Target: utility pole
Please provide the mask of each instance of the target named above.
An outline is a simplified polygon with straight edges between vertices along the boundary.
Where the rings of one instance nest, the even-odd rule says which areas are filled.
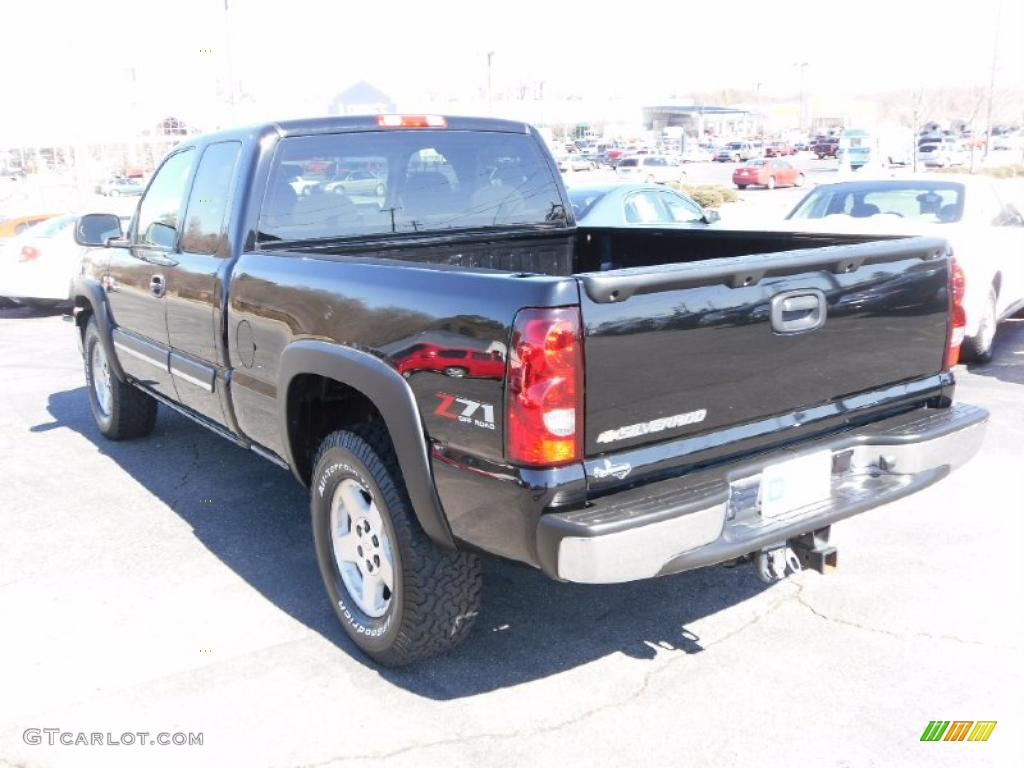
[[[997,67],[999,35],[1001,19],[1002,0],[997,0],[996,14],[995,19],[995,27],[990,75],[986,116],[986,126],[987,134],[983,161],[987,159],[992,141],[993,134],[992,117],[992,110],[996,71]]]
[[[236,118],[236,108],[235,85],[233,70],[231,39],[231,25],[229,9],[229,0],[224,0],[224,26],[225,54],[227,85],[232,123]]]
[[[487,87],[488,109],[488,115],[493,114],[492,80],[492,59],[494,55],[493,51],[487,52]]]
[[[799,108],[800,112],[799,119],[799,127],[802,132],[805,129],[806,121],[805,88],[805,71],[809,63],[805,61],[793,64],[799,69]]]

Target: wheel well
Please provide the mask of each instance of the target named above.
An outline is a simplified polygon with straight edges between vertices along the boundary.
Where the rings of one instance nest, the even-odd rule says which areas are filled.
[[[324,376],[313,374],[301,374],[293,378],[289,386],[287,398],[288,437],[296,467],[303,480],[308,483],[311,477],[313,460],[322,441],[331,432],[382,419],[380,412],[369,398],[357,389]]]

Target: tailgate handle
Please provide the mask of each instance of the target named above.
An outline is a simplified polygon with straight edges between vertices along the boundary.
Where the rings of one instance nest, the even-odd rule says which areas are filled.
[[[825,294],[816,288],[783,293],[773,297],[771,308],[771,323],[774,331],[781,334],[800,333],[815,330],[824,325],[827,313]]]

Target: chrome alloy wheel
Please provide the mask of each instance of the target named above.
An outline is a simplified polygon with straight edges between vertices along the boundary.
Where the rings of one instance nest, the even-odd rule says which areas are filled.
[[[360,610],[369,617],[379,618],[388,611],[394,592],[394,562],[391,543],[386,533],[381,515],[369,491],[355,479],[345,478],[335,489],[332,499],[330,517],[332,547],[337,567],[347,592]]]
[[[92,347],[90,363],[92,386],[96,402],[103,416],[110,416],[112,407],[111,376],[109,365],[102,344],[97,341]]]

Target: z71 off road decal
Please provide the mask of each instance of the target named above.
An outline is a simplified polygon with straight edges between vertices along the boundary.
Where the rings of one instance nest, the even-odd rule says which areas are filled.
[[[457,420],[461,423],[470,424],[481,428],[495,430],[494,413],[494,405],[482,403],[444,393],[436,393],[442,401],[435,410],[435,414],[443,417]]]

